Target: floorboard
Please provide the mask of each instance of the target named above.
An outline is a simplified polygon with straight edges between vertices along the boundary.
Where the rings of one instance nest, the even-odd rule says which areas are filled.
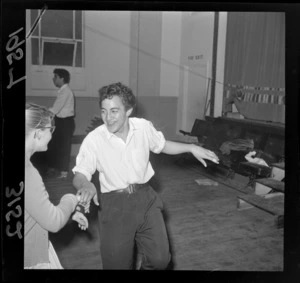
[[[239,211],[237,207],[237,197],[241,192],[219,181],[216,185],[198,185],[195,180],[208,177],[208,170],[200,165],[195,167],[187,162],[176,162],[176,158],[161,154],[150,158],[156,173],[151,183],[155,189],[160,195],[164,203],[164,215],[169,236],[172,258],[170,269],[179,270],[236,271],[283,271],[283,229],[276,229],[273,216],[256,208]],[[100,244],[97,223],[97,209],[94,205],[89,217],[90,225],[88,231],[81,231],[72,220],[58,233],[50,234],[50,238],[55,248],[63,266],[67,269],[103,269],[99,250]],[[53,202],[57,203],[64,193],[75,192],[70,180],[64,181],[59,181],[53,178],[45,179],[46,187]]]

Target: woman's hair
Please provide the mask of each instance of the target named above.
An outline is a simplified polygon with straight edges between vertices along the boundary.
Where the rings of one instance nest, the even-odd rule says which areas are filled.
[[[54,114],[46,108],[46,107],[31,103],[26,103],[26,114],[25,118],[26,128],[26,133],[25,131],[26,136],[31,133],[32,130],[37,129],[43,129],[47,124],[52,123],[54,122],[53,117],[54,119]]]
[[[134,95],[131,89],[128,87],[119,82],[118,83],[114,83],[103,87],[99,89],[99,99],[100,97],[99,104],[99,105],[101,109],[102,101],[106,99],[110,99],[114,96],[119,96],[121,99],[125,107],[126,111],[132,108],[134,109],[136,105],[136,100]]]

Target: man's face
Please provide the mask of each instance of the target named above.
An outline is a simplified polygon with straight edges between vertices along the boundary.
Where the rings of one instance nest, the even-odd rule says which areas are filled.
[[[102,101],[101,108],[101,117],[109,132],[116,134],[118,136],[124,134],[125,134],[128,129],[128,119],[132,111],[132,109],[130,109],[126,111],[125,107],[120,97],[116,96],[113,96],[112,99],[106,99]]]
[[[62,86],[63,86],[64,82],[64,79],[60,77],[56,74],[54,74],[53,81],[54,85],[59,88]]]

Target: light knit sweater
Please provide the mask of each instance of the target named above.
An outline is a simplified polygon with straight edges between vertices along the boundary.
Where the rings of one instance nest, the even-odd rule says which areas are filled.
[[[27,267],[33,266],[39,263],[45,263],[49,262],[48,249],[49,244],[48,231],[53,232],[57,232],[65,225],[76,206],[77,200],[76,196],[72,194],[67,194],[62,197],[59,204],[56,206],[50,202],[48,192],[47,192],[41,177],[36,168],[34,168],[31,162],[26,162],[25,167],[25,224],[24,231],[25,235],[24,244],[24,266]]]

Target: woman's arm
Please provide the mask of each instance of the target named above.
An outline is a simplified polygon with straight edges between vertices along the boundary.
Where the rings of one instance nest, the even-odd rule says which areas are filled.
[[[48,231],[53,232],[58,232],[67,222],[75,208],[78,202],[77,197],[73,194],[67,194],[62,197],[58,205],[54,205],[50,200],[47,192],[41,178],[37,172],[32,171],[25,175],[25,208],[26,210],[34,220],[38,222],[41,227]]]

